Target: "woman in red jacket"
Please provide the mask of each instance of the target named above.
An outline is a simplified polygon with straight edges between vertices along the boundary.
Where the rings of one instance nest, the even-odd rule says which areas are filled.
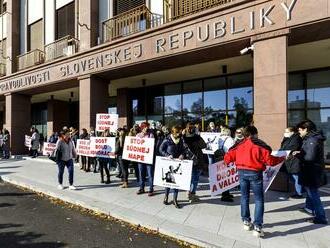
[[[266,168],[266,165],[273,166],[280,163],[285,159],[282,157],[275,157],[271,155],[271,148],[264,142],[258,139],[258,130],[253,126],[249,126],[243,129],[243,134],[245,138],[243,141],[233,146],[225,155],[224,160],[226,164],[235,163],[240,177],[241,199],[241,215],[245,231],[246,230],[252,230],[254,224],[254,230],[253,234],[258,237],[265,236],[262,229],[264,210],[264,200],[263,177],[263,172]],[[252,226],[249,205],[250,189],[251,187],[255,198],[255,218]]]

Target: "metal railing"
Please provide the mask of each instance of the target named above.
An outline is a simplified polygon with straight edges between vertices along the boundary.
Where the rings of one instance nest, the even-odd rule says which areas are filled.
[[[45,45],[45,60],[48,61],[54,60],[61,57],[70,56],[78,52],[79,46],[79,41],[73,37],[69,35],[68,35],[53,42],[49,44]]]
[[[172,0],[171,17],[172,20],[178,19],[182,17],[208,9],[217,6],[222,5],[236,1],[234,0]]]
[[[163,24],[163,15],[154,14],[148,9],[146,5],[142,5],[126,12],[120,14],[104,22],[103,23],[103,42],[107,42],[118,38],[123,37],[152,28],[158,27]]]
[[[4,63],[0,63],[0,77],[6,76],[6,64]]]
[[[22,70],[30,67],[44,63],[45,55],[44,57],[44,52],[38,49],[34,49],[36,50],[33,50],[24,54],[17,56],[18,64],[18,70]]]

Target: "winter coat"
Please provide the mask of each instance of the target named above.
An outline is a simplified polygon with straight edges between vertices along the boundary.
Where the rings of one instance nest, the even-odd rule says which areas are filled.
[[[203,155],[202,149],[205,149],[207,146],[204,140],[199,135],[195,134],[191,136],[184,135],[183,138],[184,141],[187,145],[190,151],[196,156],[197,160],[197,161],[194,162],[194,168],[203,169],[208,165],[207,157]]]
[[[271,155],[272,150],[267,144],[260,140],[255,138],[246,138],[246,139],[234,146],[225,154],[224,159],[225,163],[228,164],[232,162],[235,162],[237,169],[242,170],[263,171],[266,169],[266,165],[270,166],[274,166],[282,162],[286,158],[282,157],[276,157]]]
[[[61,154],[60,160],[64,161],[68,161],[71,159],[76,158],[77,155],[76,152],[74,145],[71,139],[67,142],[61,139],[59,139],[56,144],[56,149],[60,150]]]
[[[284,138],[282,141],[280,150],[285,151],[285,150],[294,151],[299,151],[301,148],[302,144],[302,140],[298,133],[294,133],[290,138]],[[284,165],[286,169],[289,174],[298,174],[300,171],[300,161],[298,158],[294,157],[291,157],[287,160],[286,160]]]
[[[178,144],[175,144],[171,137],[171,135],[168,135],[163,141],[159,148],[159,152],[161,155],[166,157],[171,156],[174,158],[178,158],[182,155],[185,159],[187,156],[187,147],[184,143],[184,141],[181,137]]]
[[[89,140],[90,138],[88,133],[83,134],[85,133],[81,134],[79,137],[79,139]]]
[[[125,137],[123,137],[122,144],[120,144],[120,137],[117,137],[116,139],[115,150],[115,154],[119,156],[122,156],[124,147]]]
[[[2,147],[4,151],[9,151],[10,149],[10,135],[8,134],[4,134],[3,137],[3,147]]]
[[[299,183],[304,186],[318,188],[326,183],[326,176],[324,170],[325,166],[324,159],[324,145],[325,137],[321,134],[317,132],[309,132],[303,140],[303,143],[300,152],[297,156],[301,163],[301,170],[299,174]]]
[[[31,149],[33,150],[37,150],[39,149],[40,141],[40,137],[39,133],[35,132],[34,132],[31,137]]]
[[[160,152],[159,151],[160,146],[163,142],[165,138],[165,134],[161,131],[158,130],[156,133],[155,148],[155,155],[157,156],[161,156]]]

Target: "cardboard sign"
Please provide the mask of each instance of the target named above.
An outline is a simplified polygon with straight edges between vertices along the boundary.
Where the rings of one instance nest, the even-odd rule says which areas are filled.
[[[118,127],[118,114],[97,114],[96,117],[96,131],[99,132],[103,132],[107,129],[111,132],[115,133],[117,131]]]
[[[154,185],[184,190],[188,191],[190,190],[192,171],[193,161],[189,160],[185,160],[171,159],[164,157],[157,156],[156,159],[154,179]]]
[[[263,173],[263,188],[265,193],[267,192],[271,185],[281,168],[284,162],[281,163],[275,166],[267,166],[265,171]],[[289,153],[290,155],[290,151],[274,151],[273,150],[272,155],[278,157],[283,157],[288,155]]]
[[[220,133],[205,132],[201,132],[200,135],[203,139],[205,142],[207,146],[203,151],[204,154],[214,154],[215,151],[219,149],[219,147]]]
[[[43,155],[46,156],[50,156],[52,153],[53,155],[53,153],[56,148],[56,143],[52,143],[44,142],[43,149]]]
[[[32,139],[31,136],[25,135],[25,145],[26,147],[31,148],[32,144],[31,146]]]
[[[211,196],[216,196],[239,185],[239,177],[238,172],[236,168],[236,165],[233,163],[229,165],[225,165],[224,161],[221,161],[216,163],[209,165],[209,178],[210,184]]]
[[[148,164],[153,164],[153,160],[154,150],[155,139],[153,138],[142,138],[126,136],[124,145],[123,154],[123,159],[131,161],[143,163]]]
[[[96,157],[94,156],[96,155],[91,153],[90,144],[90,140],[78,139],[77,142],[76,152],[77,154],[78,155],[90,157]]]
[[[90,140],[90,153],[95,156],[97,157],[108,158],[115,158],[115,148],[116,138],[114,137],[91,137]]]

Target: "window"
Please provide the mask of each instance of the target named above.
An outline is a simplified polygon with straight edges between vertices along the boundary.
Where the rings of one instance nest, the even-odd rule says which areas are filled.
[[[330,107],[330,71],[323,71],[319,72],[315,72],[309,73],[307,75],[307,102],[308,108]]]
[[[28,25],[28,51],[31,51],[37,49],[43,50],[43,19],[39,19],[41,20],[35,22],[35,23]]]
[[[165,109],[165,114],[169,114],[177,112],[181,112],[182,105],[181,96],[181,84],[173,84],[169,85],[166,85],[164,89],[164,93]]]
[[[5,2],[2,0],[0,0],[0,15],[6,12],[7,10],[7,3],[3,3]]]
[[[145,0],[115,0],[114,3],[114,16],[115,16],[128,11],[141,5],[145,4]]]
[[[69,35],[73,37],[75,36],[75,11],[74,2],[73,2],[69,4],[68,4],[61,8],[56,11],[56,39],[59,39]]]
[[[214,111],[226,110],[226,82],[224,77],[218,77],[216,78],[208,79],[204,80],[204,111],[210,113]]]

